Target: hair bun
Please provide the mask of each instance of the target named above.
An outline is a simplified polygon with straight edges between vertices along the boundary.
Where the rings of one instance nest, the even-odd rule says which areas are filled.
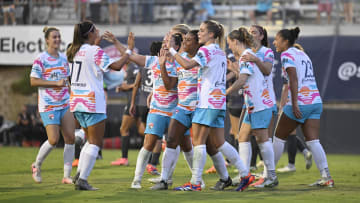
[[[300,32],[300,28],[298,27],[293,28],[295,29],[290,29],[291,35],[294,37],[295,41],[298,37]]]
[[[50,27],[46,26],[43,28],[43,33],[46,33],[49,28]]]

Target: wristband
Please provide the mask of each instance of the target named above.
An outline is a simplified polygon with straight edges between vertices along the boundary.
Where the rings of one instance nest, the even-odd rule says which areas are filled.
[[[125,53],[129,55],[133,54],[131,53],[133,52],[129,49],[126,49]]]
[[[169,51],[170,51],[170,52],[174,57],[177,53],[177,51],[173,48],[171,47]]]

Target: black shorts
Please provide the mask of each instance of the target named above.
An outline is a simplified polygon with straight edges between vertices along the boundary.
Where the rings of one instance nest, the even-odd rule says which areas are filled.
[[[240,117],[242,110],[242,108],[235,108],[227,107],[227,109],[229,113],[230,114],[235,117]]]
[[[137,106],[137,109],[136,109],[138,116],[141,120],[141,122],[146,123],[147,117],[149,110],[150,109],[146,106]]]
[[[255,10],[255,15],[256,17],[266,15],[268,11],[261,11]]]

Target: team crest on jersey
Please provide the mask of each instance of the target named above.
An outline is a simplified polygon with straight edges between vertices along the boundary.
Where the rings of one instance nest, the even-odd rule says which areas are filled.
[[[49,114],[49,116],[48,116],[50,120],[54,120],[54,114]]]
[[[151,130],[154,126],[154,124],[153,123],[149,123],[148,125]]]

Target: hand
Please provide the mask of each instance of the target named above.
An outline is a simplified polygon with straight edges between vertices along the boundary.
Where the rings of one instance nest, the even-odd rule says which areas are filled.
[[[102,38],[106,40],[111,43],[115,43],[117,40],[115,36],[113,35],[114,34],[108,31],[104,31],[106,32],[102,35]]]
[[[128,36],[128,42],[127,40],[128,45],[128,49],[133,50],[135,45],[135,36],[131,31]]]
[[[168,50],[167,50],[163,48],[161,48],[159,55],[159,64],[161,65],[165,65],[168,53]]]
[[[62,79],[56,82],[56,86],[61,87],[67,86],[67,84],[68,84],[66,79]]]
[[[135,117],[136,109],[133,103],[131,103],[129,110],[129,112],[130,116]]]
[[[246,53],[245,55],[241,57],[241,60],[247,62],[257,62],[255,61],[259,60],[259,58],[249,53]]]
[[[118,92],[119,94],[119,92],[124,90],[122,86],[122,85],[118,86],[117,86],[115,90],[117,94]]]
[[[301,119],[302,118],[302,114],[300,110],[298,105],[294,105],[292,106],[293,112],[294,114],[297,119]]]

